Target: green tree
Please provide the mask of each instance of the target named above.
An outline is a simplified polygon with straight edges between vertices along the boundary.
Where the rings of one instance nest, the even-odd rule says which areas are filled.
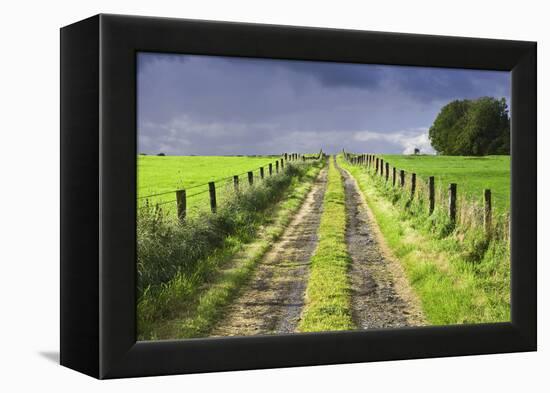
[[[470,155],[479,156],[486,155],[509,154],[510,148],[510,121],[507,104],[504,98],[499,100],[491,97],[483,97],[475,100],[456,100],[451,102],[443,107],[429,130],[429,136],[432,146],[439,154],[448,155]]]

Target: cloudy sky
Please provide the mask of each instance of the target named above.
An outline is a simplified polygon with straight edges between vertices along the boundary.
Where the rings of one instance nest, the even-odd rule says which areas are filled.
[[[509,103],[511,81],[509,72],[300,61],[144,53],[139,53],[138,61],[138,151],[150,154],[161,152],[172,155],[278,154],[282,152],[314,152],[321,148],[330,153],[342,150],[381,153],[410,153],[416,146],[424,153],[433,153],[427,133],[441,107],[453,99],[474,98],[484,96],[505,97]]]

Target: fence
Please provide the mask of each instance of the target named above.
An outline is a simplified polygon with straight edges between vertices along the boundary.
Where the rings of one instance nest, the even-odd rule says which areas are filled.
[[[392,188],[397,186],[406,194],[407,183],[409,183],[408,189],[409,195],[409,204],[416,197],[426,197],[428,204],[428,214],[432,215],[435,210],[437,202],[443,205],[445,200],[449,201],[443,207],[452,225],[456,224],[458,219],[457,215],[459,203],[470,211],[469,215],[463,214],[461,217],[463,221],[468,220],[467,216],[481,218],[486,237],[491,237],[494,229],[493,222],[493,215],[491,195],[492,195],[490,188],[482,191],[483,203],[481,207],[465,198],[457,202],[458,194],[458,187],[456,183],[452,183],[448,184],[446,195],[443,195],[442,188],[439,188],[439,195],[437,195],[435,180],[434,176],[427,177],[427,182],[419,178],[416,173],[406,171],[392,166],[382,158],[372,154],[351,154],[344,151],[343,153],[346,160],[353,165],[364,166],[376,176],[381,178],[387,184],[391,181]]]
[[[154,206],[156,210],[168,204],[167,210],[173,210],[179,220],[183,221],[190,213],[190,209],[194,209],[198,214],[209,210],[213,213],[216,213],[218,207],[242,189],[243,186],[252,187],[257,183],[262,181],[269,177],[284,173],[286,168],[289,163],[303,163],[310,160],[318,160],[326,155],[321,151],[316,155],[306,156],[300,153],[285,153],[273,162],[252,169],[241,173],[185,188],[172,190],[141,196],[138,197],[138,205],[147,207]]]

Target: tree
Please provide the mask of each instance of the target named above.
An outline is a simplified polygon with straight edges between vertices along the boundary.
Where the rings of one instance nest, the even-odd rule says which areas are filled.
[[[416,155],[420,154],[420,149],[418,148],[414,148],[414,155]]]
[[[491,97],[483,97],[475,100],[455,100],[444,106],[439,113],[429,131],[429,136],[432,146],[439,154],[450,155],[471,155],[478,156],[494,154],[509,154],[510,148],[510,121],[507,104],[504,98],[499,100]]]
[[[165,156],[165,153],[161,152],[156,155],[158,156]]]

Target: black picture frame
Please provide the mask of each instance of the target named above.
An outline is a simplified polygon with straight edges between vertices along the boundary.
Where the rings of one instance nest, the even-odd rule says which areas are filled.
[[[265,25],[101,14],[62,28],[61,33],[61,364],[97,378],[108,378],[266,368],[498,353],[536,350],[536,96],[536,42],[530,42]],[[503,70],[512,71],[511,112],[511,323],[504,323],[243,337],[195,339],[172,341],[136,342],[136,51],[330,61],[379,64]]]

